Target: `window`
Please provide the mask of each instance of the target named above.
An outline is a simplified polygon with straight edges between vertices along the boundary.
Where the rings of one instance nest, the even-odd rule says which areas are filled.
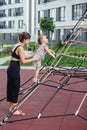
[[[50,2],[57,1],[55,0],[38,0],[38,4]]]
[[[73,5],[72,8],[72,20],[77,20],[81,17],[83,12],[82,5],[83,4],[76,4],[78,5]]]
[[[40,19],[43,18],[44,18],[44,11],[38,11],[38,23],[40,23]]]
[[[54,19],[52,20],[55,21],[56,21],[56,9],[51,9],[50,12],[50,18]]]
[[[60,34],[60,39],[63,40],[64,34],[64,29],[61,29]]]
[[[5,5],[6,5],[6,4],[5,0],[0,0],[0,6]]]
[[[70,37],[72,30],[72,28],[68,29],[64,29],[64,33],[63,40],[67,39],[65,40],[68,40]]]
[[[19,3],[23,3],[24,0],[8,0],[8,4],[12,4]]]
[[[22,29],[24,25],[23,20],[18,20],[18,28]]]
[[[15,4],[15,0],[8,0],[8,4]]]
[[[10,33],[10,40],[14,40],[14,33]]]
[[[8,24],[8,28],[15,28],[15,21],[9,21]]]
[[[15,3],[20,3],[20,0],[15,0]]]
[[[11,4],[15,4],[15,0],[11,0]]]
[[[60,32],[61,30],[60,29],[56,29],[56,40],[59,41],[60,39]]]
[[[56,9],[56,20],[59,21],[65,21],[65,7],[60,7]]]
[[[22,16],[23,14],[23,7],[19,8],[20,11],[19,11]]]
[[[8,16],[11,16],[11,9],[9,9],[8,12]]]
[[[8,16],[8,9],[6,9],[5,12],[5,16]]]
[[[6,28],[6,21],[2,21],[4,22],[0,22],[0,29]]]
[[[3,37],[4,41],[6,38],[6,34],[4,32]]]
[[[77,35],[76,40],[80,41],[87,42],[87,32],[80,32],[78,36]]]
[[[38,0],[38,4],[40,4],[40,0]]]
[[[19,8],[15,8],[14,11],[14,16],[19,16],[20,12],[19,13]]]
[[[15,0],[15,3],[23,3],[23,0]]]
[[[59,41],[64,39],[64,29],[56,29],[56,40]]]
[[[23,7],[19,8],[15,8],[14,11],[14,16],[23,16]]]
[[[11,0],[8,0],[8,4],[11,4]]]
[[[45,0],[38,0],[38,2],[39,4],[44,3]]]
[[[61,21],[65,21],[65,7],[61,7],[60,10],[61,14],[60,12],[60,19]]]
[[[47,0],[50,2],[57,1],[55,0]]]
[[[40,23],[40,11],[38,11],[38,23]]]
[[[6,40],[6,42],[9,38],[9,33],[3,33],[3,40]]]
[[[15,16],[15,9],[9,9],[8,12],[8,16]]]
[[[38,36],[40,36],[40,30],[38,30]]]
[[[0,10],[0,17],[5,17],[7,15],[5,13],[7,12],[4,10]]]
[[[46,10],[44,10],[44,18],[50,18],[50,9]]]
[[[44,11],[40,11],[40,18],[43,18],[44,16]]]

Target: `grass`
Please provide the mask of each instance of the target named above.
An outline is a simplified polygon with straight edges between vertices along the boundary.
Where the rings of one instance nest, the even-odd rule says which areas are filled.
[[[80,65],[81,63],[81,66],[85,67],[84,66],[86,67],[87,65],[87,61],[82,61],[82,60],[78,58],[79,59],[68,57],[62,57],[60,61],[57,66],[58,68],[59,66],[62,67],[60,66],[70,67],[74,66],[75,67]],[[84,56],[87,57],[87,46],[84,47],[80,46],[76,46],[74,47],[70,47],[66,53],[66,54],[75,56],[82,57]],[[44,61],[42,62],[44,65],[45,61],[48,61],[49,58],[50,60],[50,56],[46,55],[46,57]],[[48,66],[50,66],[53,60],[51,60],[48,62]],[[61,57],[58,57],[56,61],[53,65],[55,65],[59,59]],[[57,48],[57,46],[53,46],[53,48],[51,49],[56,50]],[[60,48],[59,47],[58,52],[60,52],[62,48]],[[67,48],[66,48],[61,52],[63,53]]]
[[[9,53],[0,53],[0,58],[7,57],[7,56],[11,56],[11,53],[7,54]]]
[[[2,44],[4,45],[0,44],[0,58],[4,57],[9,56],[11,55],[12,49],[14,45],[12,44]],[[35,49],[35,43],[34,42],[30,42],[29,45],[24,47],[25,52],[26,51],[30,51],[28,50],[34,51]]]
[[[11,51],[13,47],[13,45],[11,44],[0,44],[0,58],[4,57],[9,56],[11,55]]]
[[[77,56],[79,57],[80,55],[80,57],[83,56],[87,57],[87,46],[84,47],[80,46],[76,46],[74,47],[70,47],[67,52],[67,54]],[[79,59],[64,57],[62,57],[58,65],[57,64],[58,68],[60,66],[65,66],[69,67],[73,66],[77,66],[83,61],[81,60],[78,58]],[[46,62],[49,67],[50,66],[53,60],[53,57],[52,60],[49,60],[51,58],[47,53],[45,57],[46,58],[42,61],[42,65],[43,67]],[[58,50],[58,53],[60,53],[60,52],[62,48],[62,47],[58,49],[58,47],[59,46],[55,45],[52,47],[52,50],[56,51],[57,48]],[[26,64],[22,64],[21,62],[21,66],[32,66],[32,63]],[[87,65],[87,61],[85,61],[82,63],[83,64],[81,65],[86,67]],[[4,66],[9,65],[9,61],[7,61],[2,65]],[[35,48],[35,44],[30,44],[29,48],[30,47],[34,48],[32,50],[34,49],[35,50],[34,46]],[[55,65],[59,59],[58,57],[56,61],[54,64]],[[66,49],[66,48],[61,52],[63,53]],[[27,48],[28,47],[25,47],[25,51]],[[49,62],[47,63],[48,60]]]

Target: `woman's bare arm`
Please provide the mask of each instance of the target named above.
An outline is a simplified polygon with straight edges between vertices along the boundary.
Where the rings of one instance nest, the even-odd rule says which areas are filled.
[[[23,47],[20,46],[18,49],[18,54],[19,52],[20,59],[23,64],[25,64],[39,60],[37,58],[25,59],[25,55]]]
[[[28,59],[26,58],[30,58],[34,56],[34,53],[30,53],[32,54],[25,54],[25,58]]]

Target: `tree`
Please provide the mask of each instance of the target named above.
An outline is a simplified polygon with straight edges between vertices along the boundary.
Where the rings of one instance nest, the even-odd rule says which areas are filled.
[[[52,40],[52,35],[54,31],[55,27],[55,26],[52,19],[46,18],[42,18],[40,21],[40,30],[41,28],[43,35],[45,33],[49,40]]]

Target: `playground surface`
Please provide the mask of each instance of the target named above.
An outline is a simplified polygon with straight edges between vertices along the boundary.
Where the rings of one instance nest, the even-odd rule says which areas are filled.
[[[0,130],[87,130],[87,121],[84,119],[87,119],[87,96],[85,99],[79,111],[78,115],[75,115],[75,114],[78,109],[85,94],[85,93],[74,92],[72,91],[67,91],[60,89],[56,94],[49,104],[47,106],[42,113],[41,118],[36,118],[42,109],[51,97],[55,92],[57,88],[44,85],[40,85],[38,88],[20,108],[21,109],[27,114],[24,116],[13,116],[8,120],[19,120],[24,118],[28,118],[29,120],[18,121],[16,122],[4,124],[3,126],[0,126]],[[71,78],[68,83],[64,88],[73,90],[86,91],[87,91],[87,80],[83,80],[79,78]],[[6,69],[0,69],[0,99],[6,96],[6,81],[7,83],[6,74]],[[33,76],[34,72],[34,70],[25,69],[21,69],[21,85],[31,77]],[[1,102],[0,103],[0,122],[7,113],[8,115],[8,104],[5,99]],[[48,83],[48,85],[56,86],[56,83],[50,81],[52,80],[56,81],[55,82],[61,79],[61,75],[55,75],[53,76],[51,78],[51,76],[47,79],[45,80],[50,80],[46,83]],[[24,88],[29,87],[30,85],[30,83],[26,83],[23,87]],[[22,94],[20,97],[21,98]]]

